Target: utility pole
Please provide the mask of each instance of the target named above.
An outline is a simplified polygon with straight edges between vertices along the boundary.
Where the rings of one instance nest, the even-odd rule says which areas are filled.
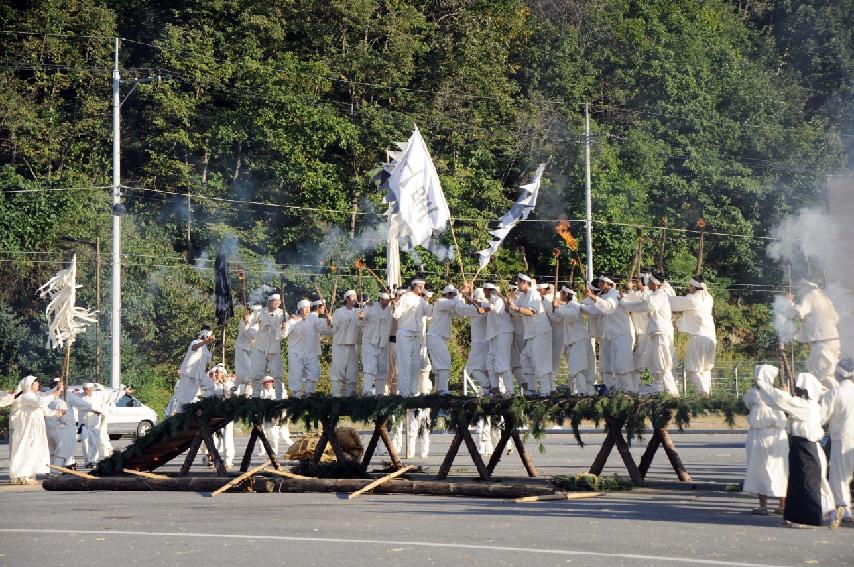
[[[585,103],[584,111],[585,117],[585,209],[586,231],[586,247],[588,283],[594,278],[593,267],[592,223],[591,173],[591,166],[590,147],[591,143],[590,130],[589,103]]]
[[[117,390],[120,386],[121,380],[120,343],[121,331],[121,240],[120,159],[120,86],[119,57],[119,38],[115,38],[115,57],[112,78],[113,108],[113,152],[112,247],[111,338],[111,387]]]
[[[95,373],[98,383],[101,383],[101,331],[100,327],[101,307],[101,264],[100,237],[97,237],[95,247],[96,285],[96,310],[97,314],[95,324],[96,338]]]

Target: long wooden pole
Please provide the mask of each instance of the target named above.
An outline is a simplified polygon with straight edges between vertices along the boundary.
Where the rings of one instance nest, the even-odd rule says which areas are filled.
[[[460,271],[464,284],[468,284],[462,262],[461,255],[461,250],[457,238],[455,234],[454,226],[453,222],[450,222],[450,227],[453,240],[455,245],[456,251],[455,255]]]
[[[376,480],[348,495],[348,500],[352,499],[372,489],[382,485],[397,477],[402,475],[414,468],[412,465],[408,465]]]
[[[230,488],[257,474],[270,465],[268,463],[264,463],[240,475],[212,492],[211,496],[215,496],[224,492]]]

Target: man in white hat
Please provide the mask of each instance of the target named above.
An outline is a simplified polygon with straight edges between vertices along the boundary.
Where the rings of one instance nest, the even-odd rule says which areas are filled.
[[[510,356],[511,371],[523,394],[526,392],[526,382],[527,378],[522,368],[522,358],[521,354],[524,349],[525,343],[525,334],[524,321],[525,317],[510,309],[510,302],[508,301],[504,309],[509,313],[511,321],[513,325],[513,341]],[[515,284],[511,283],[508,287],[507,299],[514,300],[519,297],[518,288]]]
[[[360,337],[360,328],[359,321],[365,318],[365,311],[356,308],[357,296],[355,290],[347,290],[344,295],[344,305],[335,310],[329,323],[332,330],[332,360],[330,368],[330,374],[333,396],[351,396],[355,394],[358,377],[358,362],[357,347]]]
[[[715,364],[716,346],[716,329],[712,313],[713,307],[713,299],[707,288],[702,276],[696,275],[691,279],[688,294],[684,296],[669,296],[671,311],[683,313],[677,329],[689,335],[685,356],[684,368],[697,393],[708,396],[711,392],[711,372]]]
[[[451,364],[451,358],[448,346],[448,342],[451,336],[451,323],[453,316],[457,313],[456,308],[464,303],[457,297],[458,291],[453,284],[448,283],[442,291],[442,297],[433,302],[430,323],[426,333],[426,345],[430,361],[435,377],[435,386],[437,394],[444,395],[450,394],[449,383]]]
[[[799,286],[800,303],[794,303],[794,296],[788,292],[785,297],[791,302],[790,315],[802,322],[794,338],[798,342],[811,344],[810,353],[806,362],[807,370],[817,378],[825,388],[831,388],[835,386],[834,370],[841,356],[838,328],[839,316],[832,302],[816,283],[803,279]]]
[[[591,343],[588,325],[584,318],[577,300],[575,291],[564,285],[560,291],[560,298],[555,300],[553,304],[555,318],[563,323],[564,350],[568,365],[568,384],[574,393],[580,395],[594,395],[593,383],[594,379],[589,373],[589,363],[591,356]]]
[[[397,323],[396,341],[397,377],[399,394],[403,396],[417,395],[420,390],[419,376],[422,364],[421,349],[423,333],[424,318],[430,315],[429,305],[423,296],[425,281],[420,278],[416,278],[412,282],[409,290],[401,295],[393,312],[393,316]]]
[[[596,355],[597,349],[599,356],[599,371],[602,383],[610,389],[614,388],[613,378],[610,372],[610,352],[609,341],[603,338],[603,316],[592,299],[586,294],[579,302],[581,312],[587,316],[588,328],[591,339],[591,346],[590,361],[588,367],[588,382],[592,385],[596,380]],[[587,284],[587,289],[597,295],[602,293],[598,286],[599,284],[598,278],[595,278]]]
[[[598,295],[588,288],[588,298],[593,301],[596,309],[602,316],[602,357],[607,357],[608,364],[607,373],[603,362],[603,379],[607,385],[611,382],[615,388],[626,391],[633,391],[634,364],[633,349],[632,324],[628,312],[621,304],[619,293],[613,280],[606,276],[602,275],[597,279],[601,291]]]
[[[370,304],[365,311],[365,317],[360,320],[363,376],[363,393],[369,396],[372,392],[378,395],[385,395],[389,370],[389,341],[393,319],[390,304],[390,294],[383,292],[378,295],[378,300]]]
[[[645,311],[648,315],[646,332],[649,337],[648,351],[650,371],[654,379],[649,392],[664,392],[677,397],[679,393],[673,373],[675,364],[674,333],[669,296],[664,285],[666,279],[663,273],[650,273],[647,278],[648,296],[645,301],[631,302],[623,300],[622,307],[627,311]],[[639,393],[640,384],[634,380],[636,375],[632,372],[631,379],[628,383],[618,378],[617,387],[624,391]]]
[[[79,397],[82,402],[81,406],[91,408],[87,410],[81,410],[78,414],[78,421],[81,425],[80,432],[80,438],[83,450],[84,462],[84,467],[88,468],[93,466],[98,460],[109,457],[112,453],[113,449],[108,437],[104,439],[102,428],[105,424],[102,419],[104,415],[109,412],[108,403],[105,393],[102,389],[98,389],[97,384],[87,381],[83,386],[83,395]]]
[[[77,414],[84,418],[92,409],[91,404],[84,400],[74,392],[68,390],[65,394],[65,400],[60,399],[52,400],[48,407],[55,411],[54,415],[45,417],[51,460],[51,464],[64,467],[72,467],[77,463],[75,458],[77,441]],[[62,382],[58,378],[56,382]]]
[[[634,363],[634,370],[633,383],[640,384],[644,372],[649,366],[649,336],[646,331],[648,324],[648,313],[645,309],[629,312],[634,331],[635,343],[633,359]],[[639,279],[628,283],[628,288],[623,294],[623,302],[645,302],[651,293],[647,285],[649,273],[646,269],[641,271]]]
[[[316,313],[310,312],[311,304],[308,300],[304,299],[297,304],[297,314],[291,316],[286,323],[285,334],[288,341],[288,385],[292,395],[298,397],[302,397],[314,393],[321,373],[319,358],[320,352],[320,335],[330,336],[332,332],[326,319],[318,317]],[[277,399],[284,399],[286,395],[283,391],[283,396]]]
[[[514,392],[511,358],[514,336],[514,326],[506,305],[495,283],[488,282],[483,284],[482,288],[489,304],[489,310],[486,315],[486,323],[485,338],[488,342],[487,368],[490,385],[490,394],[495,395],[513,396]]]
[[[251,386],[252,382],[251,365],[251,356],[257,330],[256,321],[258,314],[262,308],[260,305],[252,305],[243,315],[240,319],[237,338],[235,342],[234,368],[237,379],[238,393],[241,395],[252,396]]]
[[[284,368],[281,356],[281,342],[284,336],[284,330],[288,315],[281,307],[282,303],[280,295],[276,293],[268,296],[266,309],[260,309],[254,323],[257,328],[255,332],[255,342],[251,357],[251,366],[253,397],[258,397],[261,387],[261,379],[269,373],[275,380],[274,384],[277,395],[280,396],[283,389],[282,379],[284,375]]]
[[[225,466],[229,468],[233,467],[233,463],[236,451],[234,441],[234,422],[232,421],[216,432],[215,439],[215,447],[222,458]],[[209,370],[208,374],[214,383],[216,396],[225,399],[230,397],[236,388],[235,384],[229,375],[225,364],[221,362],[217,364]]]
[[[528,378],[526,382],[528,396],[537,395],[537,384],[539,384],[539,396],[544,397],[549,396],[553,390],[552,345],[551,326],[542,296],[536,289],[536,281],[524,274],[517,274],[517,285],[521,296],[511,303],[511,309],[524,316],[525,336],[526,343],[522,355],[522,367]]]

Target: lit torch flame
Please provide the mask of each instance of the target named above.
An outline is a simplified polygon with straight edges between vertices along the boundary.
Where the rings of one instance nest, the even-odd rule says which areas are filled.
[[[238,274],[238,279],[242,281],[243,280],[245,279],[245,271],[242,269],[238,269],[237,276]]]
[[[570,228],[570,223],[566,220],[561,219],[557,224],[555,229],[557,233],[565,242],[568,248],[573,251],[578,250],[578,241],[571,235]]]
[[[361,270],[366,268],[366,264],[363,259],[360,258],[355,260],[354,265],[358,270]]]
[[[701,230],[705,228],[706,226],[706,224],[703,218],[700,218],[696,223],[697,228],[701,229]]]
[[[558,248],[553,248],[552,253],[553,257],[559,257],[561,253],[560,249]]]

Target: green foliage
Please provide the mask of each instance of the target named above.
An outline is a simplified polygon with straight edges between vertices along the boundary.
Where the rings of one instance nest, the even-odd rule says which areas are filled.
[[[626,491],[632,490],[633,484],[629,481],[620,477],[615,473],[609,476],[599,476],[589,473],[579,473],[573,476],[561,475],[556,476],[551,480],[555,487],[569,491],[588,491],[603,492]]]
[[[553,274],[551,250],[559,243],[546,219],[583,217],[582,104],[591,102],[593,206],[595,270],[624,276],[634,252],[635,232],[632,223],[692,229],[702,216],[712,231],[765,236],[779,217],[823,196],[824,175],[852,163],[852,21],[846,3],[689,1],[495,2],[315,1],[258,3],[245,0],[79,2],[0,5],[4,68],[0,69],[0,164],[0,297],[18,319],[0,313],[1,374],[17,375],[25,365],[48,375],[58,370],[57,358],[38,345],[44,305],[32,292],[77,251],[80,269],[79,304],[96,307],[96,263],[89,245],[61,248],[64,236],[101,243],[101,293],[110,274],[110,191],[111,138],[110,86],[114,36],[119,36],[122,73],[122,165],[123,193],[123,367],[156,406],[164,395],[151,389],[174,369],[198,326],[213,319],[212,259],[224,240],[233,239],[251,291],[263,283],[286,288],[288,307],[318,286],[327,297],[333,285],[320,244],[336,229],[365,233],[381,224],[382,196],[369,180],[389,149],[417,124],[427,139],[450,205],[466,271],[474,273],[491,222],[508,207],[539,161],[549,162],[537,211],[511,234],[487,271],[504,278],[525,268],[539,276]],[[723,358],[773,356],[773,337],[767,322],[770,294],[731,283],[775,285],[782,275],[766,262],[763,240],[708,235],[705,246],[705,270],[714,287]],[[102,301],[100,341],[87,336],[75,348],[74,376],[95,376],[96,352],[100,350],[100,378],[108,365],[110,304]],[[697,240],[693,233],[668,232],[663,265],[678,283],[692,273]],[[419,260],[403,257],[404,278],[423,268],[434,286],[444,283],[445,264],[424,250]],[[647,229],[642,255],[644,265],[657,265],[661,233]],[[469,333],[455,324],[454,375],[461,369]],[[357,252],[383,275],[384,245]],[[338,290],[359,285],[352,270],[344,270]],[[571,223],[585,260],[582,224]],[[32,359],[13,361],[14,352],[32,353]],[[459,283],[458,267],[452,262],[449,275]],[[136,85],[134,79],[161,78]],[[449,233],[439,243],[452,246]]]

